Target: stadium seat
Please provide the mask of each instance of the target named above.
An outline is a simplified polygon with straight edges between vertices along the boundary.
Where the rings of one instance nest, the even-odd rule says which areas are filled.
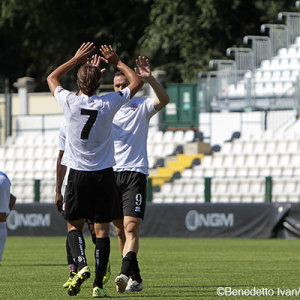
[[[222,177],[226,176],[226,168],[222,167],[216,167],[214,171],[215,176],[218,177]]]
[[[174,199],[173,197],[173,202],[176,203],[184,203],[185,201],[185,197],[181,195],[175,195]]]
[[[197,201],[198,197],[196,196],[188,196],[185,201],[187,203],[197,203]]]
[[[164,132],[162,141],[165,143],[168,143],[173,141],[174,134],[173,131],[169,131],[171,130]]]
[[[233,151],[232,147],[233,149],[234,147],[234,143],[230,142],[226,142],[228,143],[224,143],[222,146],[222,153],[227,154],[232,153]]]
[[[164,183],[162,186],[160,193],[161,195],[166,196],[164,195],[169,195],[171,193],[172,189],[172,184],[170,183]]]
[[[294,153],[298,153],[299,151],[300,145],[300,141],[298,140],[290,140],[292,141],[288,141],[287,144],[286,152],[289,153],[293,154]]]
[[[255,154],[248,154],[245,158],[245,166],[251,167],[256,165],[257,159],[257,155]]]
[[[182,130],[178,130],[176,131],[175,131],[173,139],[175,143],[176,142],[177,144],[181,144],[183,140],[184,136],[184,131]]]
[[[182,184],[180,180],[175,180],[172,185],[172,194],[177,195],[181,195],[183,190],[183,185],[184,187],[183,182]]]
[[[184,133],[183,142],[184,143],[186,143],[193,142],[195,138],[195,132],[192,130],[188,130]]]
[[[163,152],[164,146],[162,143],[156,143],[158,144],[154,144],[153,148],[153,152],[152,155],[156,157],[161,157],[163,156]]]
[[[217,170],[213,167],[207,167],[203,169],[203,176],[206,177],[214,177],[215,175],[215,170]]]
[[[254,195],[252,198],[252,202],[255,203],[263,203],[265,201],[264,196],[265,195]]]
[[[243,155],[237,155],[235,159],[235,166],[240,167],[244,166],[245,160],[245,156]]]
[[[193,169],[193,177],[197,179],[204,177],[204,167],[199,166],[195,166]]]
[[[202,196],[200,195],[201,196],[198,195],[196,199],[196,202],[199,203],[204,203],[205,201],[203,194]]]
[[[174,203],[175,201],[174,202],[174,197],[172,196],[165,196],[164,199],[164,201],[162,202],[167,203]]]
[[[212,156],[204,156],[203,160],[201,161],[201,165],[203,168],[207,167],[211,167],[212,163]]]
[[[193,189],[194,194],[197,194],[195,195],[200,196],[204,194],[204,183],[203,181],[201,182],[194,182],[194,191]]]
[[[155,203],[163,203],[163,197],[158,195],[156,195],[154,194],[152,202]]]
[[[233,177],[237,176],[237,174],[239,170],[239,168],[236,168],[232,166],[230,166],[223,169],[227,170],[225,172],[225,176],[228,177]]]
[[[212,188],[214,196],[216,193],[216,195],[223,194],[227,192],[227,185],[226,181],[219,179],[216,178],[212,180]]]
[[[192,183],[186,183],[183,188],[183,194],[187,196],[195,195],[194,194],[194,184]]]
[[[229,203],[230,201],[230,196],[228,195],[213,195],[211,201],[213,203]]]
[[[163,132],[161,131],[157,131],[152,135],[151,139],[148,138],[149,141],[155,143],[155,142],[160,143],[161,143],[163,136]]]
[[[182,180],[184,181],[188,181],[187,182],[192,179],[193,175],[193,170],[191,169],[184,169],[181,175],[182,176]]]
[[[177,146],[176,143],[172,142],[167,142],[169,143],[164,144],[163,149],[163,156],[169,156],[174,154],[176,147]]]

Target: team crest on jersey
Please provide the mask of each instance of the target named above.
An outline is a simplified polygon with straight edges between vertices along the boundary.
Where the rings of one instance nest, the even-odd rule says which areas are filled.
[[[133,104],[132,103],[131,108],[134,112],[136,110],[136,106],[137,105]]]

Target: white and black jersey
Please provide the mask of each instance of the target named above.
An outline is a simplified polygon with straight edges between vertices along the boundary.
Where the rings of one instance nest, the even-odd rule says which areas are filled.
[[[119,92],[110,93],[103,96],[94,95],[90,97],[84,94],[78,96],[59,86],[55,89],[54,97],[57,101],[63,110],[66,120],[66,138],[65,145],[66,159],[63,155],[62,163],[75,170],[88,171],[93,171],[105,169],[111,167],[115,164],[114,155],[112,125],[112,121],[116,113],[122,105],[129,101],[130,95],[130,90],[126,88]]]
[[[147,142],[149,123],[151,117],[157,113],[154,107],[154,98],[143,98],[133,97],[131,101],[122,106],[120,110],[116,114],[113,120],[114,143],[116,164],[114,167],[114,171],[120,172],[121,171],[136,171],[144,174],[148,174]]]

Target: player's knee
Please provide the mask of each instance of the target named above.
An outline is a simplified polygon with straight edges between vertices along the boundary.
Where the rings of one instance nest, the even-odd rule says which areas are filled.
[[[139,231],[139,223],[134,221],[131,221],[129,222],[125,225],[125,229],[126,233],[133,235],[137,235]]]
[[[94,229],[95,231],[96,237],[99,238],[108,237],[109,235],[109,229],[110,231],[109,223],[95,223]]]

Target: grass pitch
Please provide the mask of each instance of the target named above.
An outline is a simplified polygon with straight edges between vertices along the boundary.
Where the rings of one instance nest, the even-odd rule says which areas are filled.
[[[111,257],[112,275],[106,287],[111,298],[138,299],[224,299],[300,299],[300,295],[287,296],[300,288],[300,240],[251,240],[229,239],[185,239],[163,238],[142,238],[140,242],[140,251],[138,257],[142,277],[144,281],[144,290],[139,293],[130,293],[118,294],[115,290],[114,279],[120,271],[121,259],[116,238],[111,238]],[[41,300],[72,299],[62,285],[68,277],[68,270],[66,265],[65,238],[23,237],[8,237],[0,269],[0,299],[36,299]],[[80,293],[74,299],[92,299],[92,287],[94,276],[94,247],[90,238],[86,236],[86,251],[88,263],[91,268],[92,274],[91,278],[82,285]],[[273,296],[256,297],[242,296],[217,296],[217,287],[229,287],[234,290],[244,290],[263,289],[270,293],[274,292]]]

